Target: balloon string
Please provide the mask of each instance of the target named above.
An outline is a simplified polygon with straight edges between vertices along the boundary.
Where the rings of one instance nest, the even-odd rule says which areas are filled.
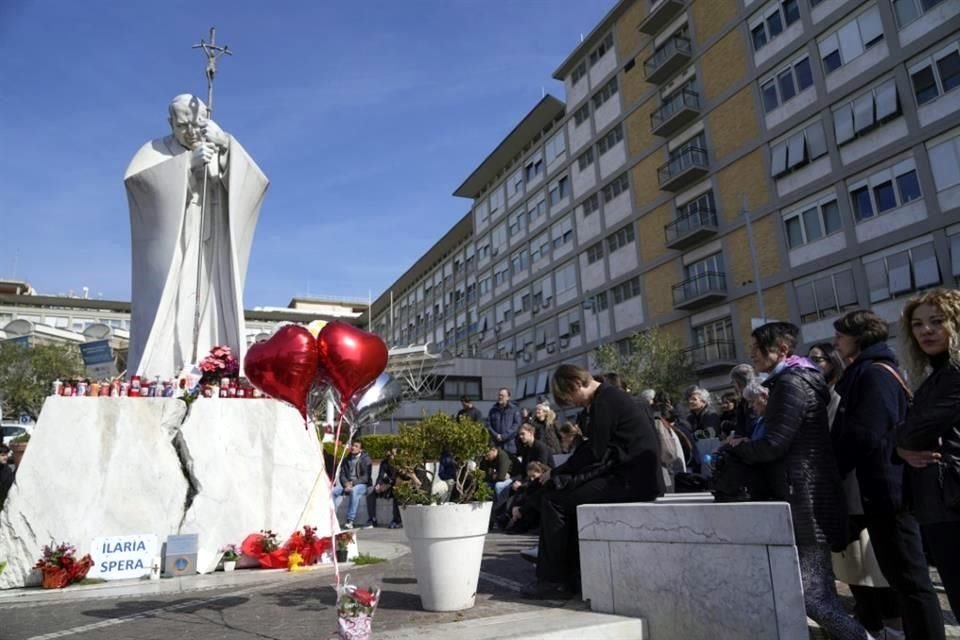
[[[333,551],[333,558],[336,581],[338,592],[341,585],[341,581],[338,561],[336,555],[336,534],[334,533],[336,520],[336,509],[335,502],[332,496],[332,488],[339,477],[342,465],[348,451],[349,447],[345,446],[343,453],[338,460],[338,451],[343,423],[347,406],[341,403],[340,412],[335,432],[334,445],[334,451],[335,473],[331,485],[330,517],[331,547]],[[351,428],[350,437],[351,441],[353,432]]]

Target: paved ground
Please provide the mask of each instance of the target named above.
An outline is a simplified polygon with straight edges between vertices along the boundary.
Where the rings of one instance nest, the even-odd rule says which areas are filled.
[[[55,592],[32,590],[18,596],[0,592],[0,640],[51,640],[55,638],[81,638],[95,640],[246,640],[326,640],[334,630],[336,617],[332,573],[325,571],[291,574],[285,572],[239,571],[232,574],[219,573],[172,582],[99,586],[95,588],[72,588]],[[381,585],[384,592],[374,625],[376,638],[391,638],[391,630],[526,612],[547,611],[557,607],[586,611],[588,606],[580,602],[542,603],[520,600],[517,591],[534,577],[533,566],[520,559],[519,552],[535,544],[534,537],[491,534],[487,539],[476,608],[460,613],[430,613],[421,610],[415,587],[411,555],[403,553],[404,532],[377,528],[360,532],[361,549],[393,558],[384,564],[348,569],[353,583]],[[949,637],[960,637],[960,630],[943,600]],[[852,600],[841,590],[851,608]]]
[[[96,640],[188,638],[192,640],[234,639],[294,640],[325,639],[335,628],[335,600],[331,575],[317,572],[290,574],[280,572],[263,577],[271,581],[178,593],[118,596],[111,593],[90,591],[83,600],[8,598],[0,599],[0,640],[40,640],[75,637]],[[534,610],[546,606],[560,606],[519,601],[516,592],[520,585],[533,579],[533,566],[521,560],[517,554],[535,542],[529,537],[490,535],[488,539],[476,608],[464,612],[444,614],[423,612],[416,594],[411,555],[407,554],[385,563],[349,570],[352,582],[381,584],[384,592],[375,620],[376,637],[389,638],[388,631],[406,627],[447,622]],[[380,542],[403,542],[403,532],[379,529],[361,532],[361,551],[364,539]],[[574,603],[567,607],[586,609],[585,605]],[[70,588],[61,593],[70,596]]]

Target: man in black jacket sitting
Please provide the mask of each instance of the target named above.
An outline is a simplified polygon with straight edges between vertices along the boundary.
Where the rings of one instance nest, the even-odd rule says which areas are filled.
[[[392,448],[380,464],[376,481],[371,491],[367,492],[367,508],[369,519],[367,526],[377,527],[376,506],[378,498],[388,499],[392,500],[392,520],[388,528],[395,529],[402,527],[401,518],[398,505],[393,495],[393,488],[397,480],[396,473],[392,463],[397,450]]]
[[[660,468],[660,447],[649,407],[641,406],[633,397],[612,385],[598,382],[584,368],[565,364],[558,367],[552,380],[552,390],[555,402],[562,406],[579,406],[585,409],[584,444],[578,447],[569,460],[552,472],[550,483],[543,497],[537,568],[537,582],[524,592],[528,598],[567,598],[580,591],[579,550],[576,515],[577,505],[639,501],[653,501],[664,493],[663,478]]]

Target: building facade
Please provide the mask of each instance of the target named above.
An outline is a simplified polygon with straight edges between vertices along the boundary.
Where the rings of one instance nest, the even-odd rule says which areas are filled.
[[[847,310],[866,306],[895,323],[904,297],[932,285],[956,286],[960,259],[960,0],[624,0],[615,6],[553,74],[565,85],[566,103],[548,96],[539,103],[454,193],[473,200],[470,213],[373,304],[373,327],[392,344],[433,342],[452,353],[515,360],[517,368],[516,398],[546,393],[550,372],[562,361],[588,365],[595,346],[656,326],[683,339],[705,385],[723,387],[730,365],[748,360],[749,331],[764,319],[790,320],[800,326],[806,345],[833,337],[832,320]]]

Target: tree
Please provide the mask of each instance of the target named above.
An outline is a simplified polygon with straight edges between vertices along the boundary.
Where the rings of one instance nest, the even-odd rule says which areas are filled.
[[[11,341],[0,342],[0,414],[5,416],[28,415],[34,419],[38,417],[44,401],[50,392],[53,381],[58,378],[67,379],[82,376],[84,369],[78,349],[72,345],[54,344],[43,344],[27,346]]]
[[[656,328],[635,334],[619,344],[605,344],[595,350],[595,363],[602,372],[617,372],[626,386],[634,393],[649,388],[677,397],[684,388],[696,380],[695,371],[680,339]]]

